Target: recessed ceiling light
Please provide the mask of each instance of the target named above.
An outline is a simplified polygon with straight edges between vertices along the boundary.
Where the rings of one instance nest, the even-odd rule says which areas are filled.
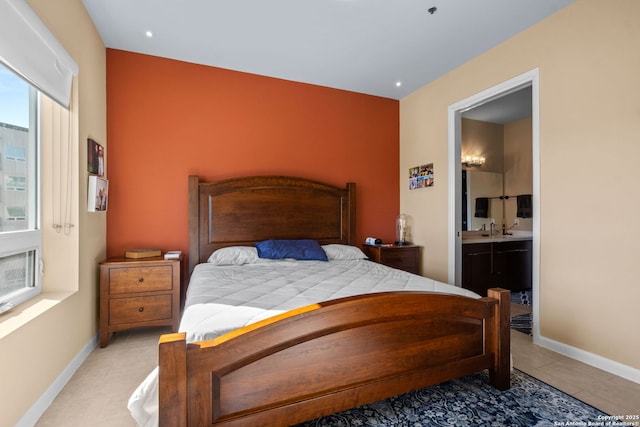
[[[396,87],[400,87],[402,86],[402,82],[400,81],[398,81],[395,83]]]
[[[153,33],[150,31],[146,31],[145,35],[149,38],[152,38],[153,37]]]

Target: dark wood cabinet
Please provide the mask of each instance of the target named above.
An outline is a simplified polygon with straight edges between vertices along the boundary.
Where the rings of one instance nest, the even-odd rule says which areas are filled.
[[[493,243],[493,256],[494,270],[495,274],[499,276],[498,280],[499,286],[512,291],[518,291],[530,289],[532,285],[532,243],[529,239],[528,241],[513,241]]]
[[[413,245],[363,245],[363,251],[370,260],[375,262],[415,274],[420,274],[420,266],[421,246]]]
[[[493,286],[494,280],[492,272],[492,243],[474,243],[472,244],[462,244],[462,287],[473,291],[482,296],[487,296],[487,290]]]
[[[477,243],[462,244],[462,287],[473,291],[485,297],[488,289],[494,287],[500,287],[514,291],[530,289],[532,281],[532,245],[530,240]]]

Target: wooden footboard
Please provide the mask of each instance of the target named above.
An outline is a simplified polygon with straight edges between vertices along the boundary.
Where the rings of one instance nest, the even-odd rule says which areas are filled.
[[[510,368],[510,296],[507,290],[491,289],[487,298],[475,299],[460,296],[421,292],[391,292],[360,295],[309,306],[274,317],[212,340],[187,344],[184,332],[161,336],[159,351],[159,394],[160,426],[187,426],[218,425],[222,426],[291,425],[483,370],[488,368],[492,384],[502,390],[509,388]]]

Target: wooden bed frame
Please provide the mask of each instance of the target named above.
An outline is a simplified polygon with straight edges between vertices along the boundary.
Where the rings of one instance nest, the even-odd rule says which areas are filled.
[[[159,426],[284,426],[302,422],[487,369],[493,386],[503,391],[510,387],[510,292],[503,289],[490,289],[487,297],[478,299],[425,292],[389,292],[354,296],[307,306],[265,320],[209,341],[186,343],[184,333],[162,335],[159,347]],[[355,183],[341,188],[306,179],[286,177],[249,177],[202,184],[194,175],[189,180],[189,201],[190,271],[219,247],[250,244],[269,238],[313,238],[322,243],[355,244]]]

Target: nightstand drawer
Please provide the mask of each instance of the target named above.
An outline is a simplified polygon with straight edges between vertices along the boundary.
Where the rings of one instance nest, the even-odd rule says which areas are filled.
[[[110,300],[109,305],[109,324],[113,325],[133,323],[144,322],[156,320],[172,319],[172,295],[159,295],[152,296],[125,298],[115,298]]]
[[[419,266],[419,262],[417,258],[415,250],[411,249],[406,250],[404,249],[396,249],[392,251],[383,251],[380,262],[383,264],[391,266],[402,270],[411,271],[417,271]]]
[[[421,247],[414,245],[363,245],[363,251],[371,261],[409,272],[415,274],[420,274]]]
[[[162,266],[133,267],[119,268],[111,268],[109,271],[109,294],[119,294],[154,291],[162,291],[171,290],[173,285],[172,280],[172,267],[168,265]]]

